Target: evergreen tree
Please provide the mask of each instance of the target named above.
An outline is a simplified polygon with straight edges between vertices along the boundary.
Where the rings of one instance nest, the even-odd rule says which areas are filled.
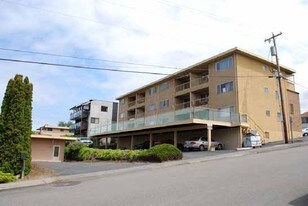
[[[17,74],[14,79],[9,80],[2,104],[1,110],[0,121],[0,170],[5,172],[9,172],[15,174],[20,174],[22,166],[21,154],[25,153],[27,157],[25,174],[28,174],[30,171],[31,153],[31,141],[32,119],[32,99],[33,87],[28,78],[26,77],[23,81],[23,76]]]

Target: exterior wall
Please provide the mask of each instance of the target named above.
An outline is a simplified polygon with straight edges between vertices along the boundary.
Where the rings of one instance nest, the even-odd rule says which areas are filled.
[[[63,140],[42,139],[40,138],[32,138],[31,141],[32,141],[31,146],[31,153],[32,161],[56,161],[54,160],[53,159],[53,146],[55,145],[59,145],[60,147],[60,149],[59,160],[62,161],[64,160],[64,155],[65,141]]]
[[[43,135],[58,136],[58,137],[61,136],[70,135],[73,134],[69,132],[69,129],[52,128],[51,127],[52,131],[47,131],[47,128],[43,128],[45,129],[40,130],[40,134]]]
[[[222,143],[224,147],[224,149],[234,149],[242,146],[242,131],[240,127],[237,127],[233,128],[220,128],[212,130],[212,139],[213,139]]]
[[[235,70],[233,66],[233,68],[229,68],[222,71],[217,71],[216,68],[216,64],[217,60],[215,62],[210,64],[209,67],[209,102],[208,107],[216,109],[221,108],[230,107],[228,106],[233,106],[235,107],[235,111],[237,111],[236,98],[236,93],[238,89],[236,83],[235,74]],[[217,86],[224,83],[231,82],[232,80],[234,87],[233,91],[217,94]],[[234,64],[235,66],[235,62],[233,57]]]
[[[299,96],[299,94],[295,92],[289,90],[287,91],[288,107],[288,112],[290,115],[288,116],[292,118],[292,124],[293,138],[302,137],[302,125],[300,113]],[[292,111],[290,105],[292,104],[293,106],[293,111]],[[293,115],[292,113],[290,112],[293,112]]]
[[[253,59],[238,54],[236,55],[237,67],[237,76],[243,76],[238,78],[238,96],[239,112],[248,115],[248,122],[252,127],[254,129],[262,128],[263,132],[269,132],[269,138],[264,140],[267,142],[275,141],[279,141],[283,139],[281,123],[277,118],[277,112],[280,112],[279,99],[276,98],[276,91],[278,91],[277,82],[275,78],[267,78],[273,75],[270,71],[272,69],[271,67]],[[266,110],[270,110],[270,116],[266,116]],[[268,93],[264,92],[264,87],[268,88]],[[262,66],[266,66],[265,70]]]

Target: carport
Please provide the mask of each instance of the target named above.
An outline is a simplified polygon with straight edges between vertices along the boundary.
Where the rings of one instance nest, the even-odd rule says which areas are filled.
[[[189,139],[189,137],[198,136],[207,136],[209,145],[207,150],[211,150],[211,141],[213,137],[218,141],[224,144],[226,149],[234,149],[241,146],[242,142],[242,127],[247,127],[246,123],[235,123],[225,122],[206,120],[194,119],[178,122],[173,122],[161,125],[155,125],[139,128],[130,129],[119,131],[107,132],[100,134],[95,135],[91,137],[99,139],[112,137],[117,139],[117,149],[134,149],[134,145],[149,141],[149,147],[152,147],[154,141],[162,141],[167,139],[173,141],[174,146],[176,146],[180,143],[184,143],[184,141]]]

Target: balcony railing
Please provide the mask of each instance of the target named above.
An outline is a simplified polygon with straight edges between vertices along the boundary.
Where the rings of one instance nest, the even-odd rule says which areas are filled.
[[[177,110],[171,112],[159,114],[142,118],[137,118],[132,120],[115,123],[108,125],[91,129],[91,135],[102,134],[110,132],[118,132],[126,130],[141,128],[148,126],[153,126],[158,125],[175,122],[179,122],[194,119],[209,120],[225,122],[236,123],[247,121],[247,119],[237,113],[221,111],[202,107],[190,107],[185,109]]]
[[[135,105],[136,103],[136,101],[130,101],[132,102],[128,102],[128,106],[131,107]]]
[[[136,118],[144,117],[145,116],[145,112],[140,112],[136,114]]]
[[[182,103],[176,104],[175,106],[175,110],[178,110],[190,107],[190,102],[184,102]]]
[[[79,129],[83,130],[88,128],[88,122],[80,122],[73,124],[69,127],[71,131],[72,130],[74,131],[77,130],[81,130]]]
[[[193,101],[193,106],[200,106],[207,105],[209,101],[209,98],[207,97],[203,98],[201,98]]]
[[[187,82],[176,86],[176,89],[175,87],[176,92],[177,92],[190,88],[190,82]]]
[[[144,97],[142,98],[138,98],[137,100],[137,104],[141,104],[145,102],[145,98]]]
[[[70,120],[72,120],[84,118],[88,117],[89,113],[89,111],[85,110],[78,110],[80,111],[72,112],[70,115]]]
[[[207,77],[209,76],[202,76],[202,77],[194,79],[193,81],[192,79],[192,86],[196,86],[201,85],[207,83],[208,83],[209,78]]]

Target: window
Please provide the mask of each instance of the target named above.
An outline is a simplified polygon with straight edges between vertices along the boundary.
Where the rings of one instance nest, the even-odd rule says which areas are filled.
[[[294,114],[294,105],[292,104],[290,104],[290,114]]]
[[[231,91],[233,91],[234,87],[233,89],[233,82],[228,82],[217,86],[217,94],[224,93]]]
[[[165,82],[161,84],[160,87],[160,91],[164,91],[168,89],[169,89],[169,82]]]
[[[47,131],[52,131],[52,128],[47,128]]]
[[[169,99],[165,99],[167,100],[160,101],[160,109],[163,109],[168,107],[169,105]]]
[[[152,95],[156,93],[156,87],[153,87],[149,89],[149,95]]]
[[[262,67],[263,72],[267,71],[267,67],[268,66],[264,65]]]
[[[264,87],[264,91],[265,93],[269,93],[269,89],[266,87]]]
[[[278,100],[280,99],[279,96],[279,92],[277,91],[275,91],[275,96],[277,101]]]
[[[156,104],[150,104],[149,107],[149,111],[153,111],[156,110]]]
[[[282,116],[280,112],[277,112],[277,121],[280,122],[282,121]]]
[[[64,129],[60,129],[60,132],[64,132]]]
[[[227,58],[222,60],[216,63],[216,69],[217,71],[221,71],[226,69],[234,67],[233,66],[233,57],[229,57]]]
[[[125,99],[124,98],[120,100],[120,104],[123,105],[125,104]]]
[[[108,107],[106,106],[101,106],[101,111],[104,112],[108,112]]]
[[[266,116],[270,117],[270,110],[266,110]]]
[[[122,120],[125,116],[125,113],[123,112],[122,111],[119,115],[119,116]]]
[[[97,118],[91,117],[91,123],[95,124],[99,124],[99,118]]]

